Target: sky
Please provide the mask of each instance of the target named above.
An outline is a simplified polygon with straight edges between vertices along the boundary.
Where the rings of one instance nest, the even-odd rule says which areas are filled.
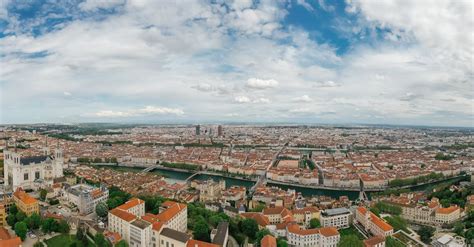
[[[90,122],[167,123],[227,122],[369,124],[456,126],[474,127],[473,74],[473,2],[461,0],[334,0],[265,0],[261,1],[233,0],[192,1],[118,0],[55,1],[51,0],[0,0],[0,123],[67,123]]]

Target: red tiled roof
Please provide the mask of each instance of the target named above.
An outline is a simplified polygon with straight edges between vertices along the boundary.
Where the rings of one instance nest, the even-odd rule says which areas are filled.
[[[277,247],[276,238],[271,235],[267,235],[263,237],[261,241],[261,247]]]
[[[220,245],[218,245],[210,243],[197,240],[192,239],[188,240],[186,247],[220,247]]]
[[[114,215],[126,221],[130,222],[136,218],[135,215],[132,214],[126,211],[118,209],[119,208],[115,208],[109,211],[109,212]]]
[[[241,214],[242,217],[247,218],[255,219],[260,226],[264,227],[270,224],[268,217],[259,213],[250,212],[246,212]]]
[[[119,209],[123,210],[127,210],[140,204],[144,203],[144,201],[140,199],[136,198],[133,198],[123,204],[117,207]]]

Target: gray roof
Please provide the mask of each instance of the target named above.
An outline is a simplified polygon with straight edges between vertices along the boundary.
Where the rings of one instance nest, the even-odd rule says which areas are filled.
[[[229,223],[227,222],[220,222],[217,228],[217,231],[215,236],[213,240],[212,239],[212,243],[219,245],[224,246],[225,242],[224,244],[225,239],[228,234],[228,229]]]
[[[51,157],[46,155],[42,155],[44,156],[39,156],[25,157],[21,157],[20,159],[20,163],[23,165],[28,165],[32,163],[36,163],[35,164],[47,161],[48,158],[51,159]]]
[[[161,235],[165,236],[172,239],[176,240],[180,242],[185,243],[189,240],[189,236],[186,233],[180,232],[169,228],[165,228],[161,231]]]
[[[224,209],[225,210],[235,213],[238,213],[238,209],[230,206],[225,206]]]
[[[327,209],[322,212],[323,215],[328,216],[332,216],[346,214],[350,213],[350,211],[346,208],[336,208],[332,209]]]
[[[150,226],[151,224],[152,223],[139,219],[136,220],[131,223],[132,225],[137,227],[141,229],[144,229]]]

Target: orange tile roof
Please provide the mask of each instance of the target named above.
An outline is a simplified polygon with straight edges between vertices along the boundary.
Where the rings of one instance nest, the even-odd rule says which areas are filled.
[[[22,241],[21,241],[20,237],[14,237],[16,238],[12,238],[5,240],[0,240],[0,246],[5,247],[17,247],[21,246]]]
[[[140,199],[137,198],[133,198],[123,204],[117,207],[118,209],[125,210],[129,210],[129,209],[134,207],[140,204],[144,203],[144,201]]]
[[[393,228],[393,227],[386,222],[382,220],[374,214],[371,211],[370,213],[371,221],[378,227],[384,231],[386,232],[394,229]]]
[[[29,195],[24,191],[20,188],[18,188],[13,194],[13,196],[17,198],[25,204],[33,204],[38,202],[37,200]]]
[[[135,215],[132,214],[126,211],[118,209],[119,208],[115,208],[109,211],[109,212],[114,215],[126,221],[130,222],[136,218]]]
[[[7,229],[3,227],[0,227],[0,240],[4,240],[12,238],[11,237]]]
[[[172,219],[175,215],[182,211],[183,209],[187,207],[186,204],[178,203],[170,201],[168,201],[163,203],[165,206],[166,204],[167,209],[157,215],[158,220],[165,222],[167,222]]]
[[[460,208],[457,206],[449,206],[451,207],[443,208],[438,208],[436,211],[436,213],[441,214],[450,214],[454,212]]]
[[[277,247],[276,238],[271,235],[267,235],[263,237],[261,241],[261,247]]]
[[[250,218],[256,220],[259,225],[263,227],[264,227],[270,224],[268,217],[259,213],[249,212],[245,212],[247,213],[242,213],[241,216],[245,218]]]
[[[192,239],[188,240],[186,247],[220,247],[220,245],[218,245],[210,243],[197,240]]]
[[[358,207],[357,209],[361,214],[365,215],[367,213],[367,209],[364,207]]]
[[[288,232],[290,232],[299,235],[307,235],[318,234],[320,233],[319,229],[301,229],[299,225],[293,224],[287,227]]]
[[[379,235],[370,238],[363,241],[365,246],[366,247],[372,247],[377,245],[383,242],[385,242],[385,238],[383,236]]]
[[[323,235],[327,237],[339,235],[339,233],[335,227],[321,227],[323,228],[319,228],[321,235]]]

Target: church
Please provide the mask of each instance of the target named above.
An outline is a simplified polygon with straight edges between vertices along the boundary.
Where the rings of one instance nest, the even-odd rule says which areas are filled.
[[[64,161],[63,152],[59,147],[55,150],[54,155],[49,154],[49,148],[44,151],[43,155],[33,156],[22,156],[19,152],[8,150],[4,150],[4,184],[6,189],[10,189],[13,191],[20,187],[24,189],[36,189],[53,184],[53,178],[63,177],[63,165]]]

